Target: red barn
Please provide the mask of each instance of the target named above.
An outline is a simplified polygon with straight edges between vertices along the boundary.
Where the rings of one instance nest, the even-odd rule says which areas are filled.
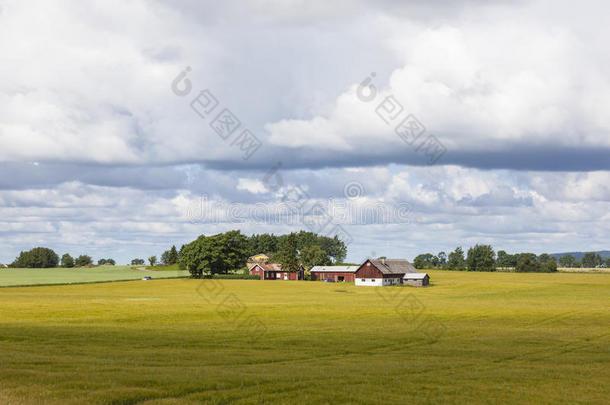
[[[366,286],[382,286],[398,284],[402,284],[405,274],[413,275],[418,272],[413,265],[404,259],[385,259],[368,259],[360,266],[355,273],[355,284]]]
[[[258,275],[261,280],[304,280],[304,267],[301,265],[298,272],[289,272],[281,270],[281,264],[277,263],[258,263],[253,265],[249,269],[249,273],[252,275]]]
[[[310,271],[312,280],[332,280],[338,282],[354,282],[355,278],[355,273],[359,266],[314,266]]]

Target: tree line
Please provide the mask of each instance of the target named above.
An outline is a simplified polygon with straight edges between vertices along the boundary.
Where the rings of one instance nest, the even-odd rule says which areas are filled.
[[[347,254],[347,249],[344,243],[336,236],[332,238],[309,232],[302,231],[285,235],[263,234],[256,234],[249,237],[237,230],[209,236],[201,235],[195,240],[183,246],[179,253],[179,260],[181,267],[188,269],[193,277],[199,277],[217,274],[224,274],[244,267],[248,257],[263,253],[271,257],[271,261],[280,263],[283,269],[290,272],[298,271],[302,263],[307,269],[317,265],[328,265],[343,261]]]
[[[466,255],[461,247],[457,247],[454,251],[447,254],[442,251],[435,255],[428,253],[418,255],[414,260],[414,266],[418,269],[437,269],[467,271],[496,271],[497,268],[513,268],[517,272],[553,272],[557,271],[557,263],[556,259],[548,254],[537,255],[532,253],[523,253],[509,254],[505,251],[501,250],[496,253],[491,245],[480,245],[478,244],[473,247],[469,248]]]
[[[62,254],[61,260],[54,250],[44,247],[37,247],[27,251],[21,251],[19,255],[10,265],[10,267],[19,268],[47,268],[58,267],[58,266],[67,268],[88,266],[93,264],[92,258],[88,255],[80,255],[74,259],[69,253]],[[116,264],[114,259],[108,258],[110,259],[98,259],[98,265],[114,265]]]
[[[572,254],[567,254],[559,258],[559,264],[561,267],[572,268],[589,268],[602,267],[602,266],[610,268],[610,257],[604,260],[601,255],[593,252],[587,252],[579,262]]]

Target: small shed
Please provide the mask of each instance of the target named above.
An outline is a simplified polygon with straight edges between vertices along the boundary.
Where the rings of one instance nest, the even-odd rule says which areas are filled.
[[[403,284],[404,284],[415,286],[428,286],[429,284],[429,275],[426,273],[406,273],[403,277]]]

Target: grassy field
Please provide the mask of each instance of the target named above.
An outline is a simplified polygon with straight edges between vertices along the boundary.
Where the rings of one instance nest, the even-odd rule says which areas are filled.
[[[165,271],[146,271],[136,270],[128,266],[99,266],[97,267],[37,269],[29,268],[4,268],[0,269],[0,286],[11,286],[53,284],[80,283],[127,280],[137,280],[143,277],[148,276],[155,278],[163,278],[183,276],[188,276],[188,272],[171,270]]]
[[[433,271],[431,288],[393,287],[381,288],[314,282],[173,279],[114,283],[0,289],[0,403],[19,404],[57,403],[160,404],[195,403],[224,404],[294,403],[335,404],[476,403],[607,404],[610,392],[610,276],[603,274],[530,274],[453,272]]]

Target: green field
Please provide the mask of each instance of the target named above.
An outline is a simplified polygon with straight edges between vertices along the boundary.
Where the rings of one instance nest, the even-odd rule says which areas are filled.
[[[173,270],[161,271],[165,268],[158,268],[161,270],[145,271],[133,269],[131,266],[97,266],[95,267],[69,268],[4,268],[0,269],[0,286],[11,286],[34,285],[57,284],[82,283],[109,281],[137,280],[147,276],[154,278],[166,278],[184,276],[189,276],[188,271],[177,271]]]
[[[452,272],[432,271],[430,288],[396,287],[379,288],[317,282],[178,279],[0,289],[0,404],[58,403],[161,404],[194,403],[226,404],[293,403],[341,404],[474,403],[607,404],[610,393],[610,274],[529,274]],[[252,316],[252,324],[240,325],[239,320]]]

